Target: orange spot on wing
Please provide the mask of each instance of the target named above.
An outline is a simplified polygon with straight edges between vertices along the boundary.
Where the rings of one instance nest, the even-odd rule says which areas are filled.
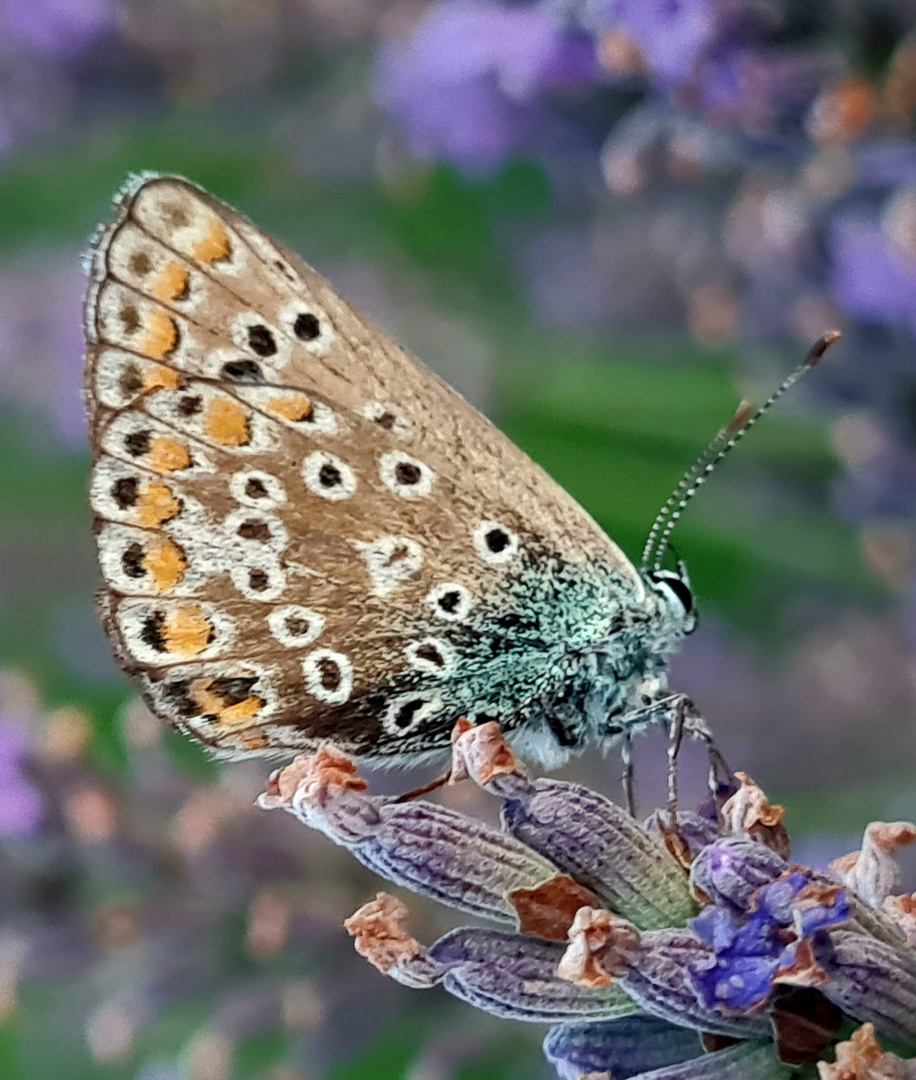
[[[242,701],[228,706],[222,697],[210,689],[211,683],[199,681],[192,684],[191,695],[204,714],[215,716],[218,723],[230,727],[246,727],[258,714],[266,703],[254,694]],[[263,741],[258,745],[266,745],[266,739],[262,736],[253,736]]]
[[[206,433],[215,441],[226,446],[239,446],[248,444],[251,439],[249,419],[244,408],[238,403],[226,398],[216,398],[209,403],[206,414],[205,423]]]
[[[153,295],[159,300],[165,302],[184,299],[187,297],[189,286],[189,272],[176,262],[169,262],[164,265],[152,287]]]
[[[190,248],[193,257],[202,262],[207,264],[228,259],[231,254],[231,247],[228,233],[225,228],[216,217],[212,217],[208,220],[203,234]]]
[[[269,744],[266,736],[260,732],[251,732],[242,736],[242,742],[247,750],[258,750],[267,748]]]
[[[178,329],[173,319],[164,311],[155,308],[149,315],[146,324],[147,333],[139,345],[140,352],[144,355],[157,360],[163,359],[167,355],[175,348],[178,342]]]
[[[165,619],[162,630],[163,639],[168,653],[176,653],[189,656],[197,656],[212,641],[213,627],[198,605],[187,605],[169,613]]]
[[[191,456],[187,446],[175,440],[162,436],[157,436],[150,441],[149,458],[150,467],[157,472],[162,473],[170,472],[187,468],[191,463]]]
[[[268,411],[285,419],[295,422],[306,420],[310,418],[313,412],[312,402],[302,393],[293,393],[285,396],[272,398],[268,400],[265,407]]]
[[[173,369],[162,365],[155,365],[146,372],[143,379],[143,388],[148,391],[162,388],[170,390],[178,390],[181,384],[179,373]]]
[[[173,495],[171,491],[165,484],[153,483],[143,489],[137,501],[137,512],[138,522],[141,526],[155,528],[178,515],[182,507],[180,500]]]
[[[148,547],[143,563],[144,567],[154,580],[154,586],[157,592],[167,591],[175,587],[182,579],[187,568],[187,562],[181,549],[173,542],[165,537],[157,537]]]

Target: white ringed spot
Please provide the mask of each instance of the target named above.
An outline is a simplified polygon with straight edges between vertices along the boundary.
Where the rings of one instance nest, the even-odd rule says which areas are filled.
[[[444,639],[430,636],[407,645],[404,651],[411,666],[426,673],[439,676],[445,676],[454,671],[456,664],[456,656],[454,648]]]
[[[363,407],[363,415],[366,419],[375,423],[384,429],[390,431],[393,436],[403,441],[409,440],[413,435],[413,425],[401,415],[397,411],[392,405],[379,401],[371,401]]]
[[[224,536],[231,546],[229,550],[235,557],[243,559],[257,558],[259,554],[278,555],[285,550],[289,542],[288,532],[281,519],[276,515],[265,512],[259,512],[246,507],[232,512],[223,521]]]
[[[343,704],[349,700],[353,686],[353,667],[346,655],[327,649],[318,649],[308,654],[302,661],[302,668],[308,693],[323,703],[336,705]]]
[[[353,470],[335,455],[322,451],[316,451],[305,458],[302,469],[304,479],[309,491],[323,498],[336,501],[348,498],[356,491],[357,480]]]
[[[262,559],[247,565],[237,565],[230,568],[230,578],[237,591],[250,600],[267,602],[275,600],[283,594],[286,584],[285,575],[276,560]]]
[[[435,476],[432,470],[422,462],[400,451],[385,453],[379,460],[379,471],[381,479],[386,488],[400,497],[410,499],[422,498],[429,495]]]
[[[419,544],[410,538],[398,536],[384,536],[371,543],[353,542],[365,560],[375,594],[379,596],[388,595],[404,581],[418,572],[423,562],[423,553]]]
[[[232,475],[229,482],[230,492],[234,500],[246,506],[261,509],[272,509],[283,505],[286,501],[287,496],[282,484],[272,474],[258,470],[245,470]]]
[[[442,699],[437,695],[426,695],[418,693],[404,694],[395,699],[389,704],[381,724],[387,734],[397,737],[403,736],[413,731],[442,711]]]
[[[288,337],[276,327],[266,322],[262,316],[252,311],[247,311],[236,316],[231,326],[231,336],[234,344],[247,355],[255,357],[255,362],[274,368],[285,366],[289,359],[290,349],[290,342]]]
[[[472,607],[473,599],[468,589],[460,584],[451,582],[438,585],[429,592],[426,599],[437,617],[453,622],[460,622],[466,619]]]
[[[322,356],[327,354],[334,343],[336,335],[331,321],[325,312],[317,306],[304,304],[300,301],[284,307],[280,313],[280,322],[286,332],[298,343],[311,353]]]
[[[517,554],[520,544],[519,535],[498,522],[488,520],[480,523],[475,529],[473,535],[473,543],[475,551],[484,562],[493,565],[501,565],[507,563]]]
[[[272,635],[281,644],[290,648],[303,647],[312,643],[323,631],[325,620],[321,615],[300,605],[289,604],[276,609],[266,618]]]

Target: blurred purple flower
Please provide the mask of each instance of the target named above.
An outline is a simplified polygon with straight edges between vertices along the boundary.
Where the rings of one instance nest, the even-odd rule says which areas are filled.
[[[610,0],[603,14],[608,27],[624,30],[640,48],[653,74],[662,85],[671,88],[683,84],[692,76],[699,61],[719,37],[719,0]]]
[[[79,52],[113,25],[116,14],[115,0],[1,0],[0,5],[0,43],[13,50],[27,50],[42,54],[60,57],[71,56]]]
[[[0,6],[0,37],[7,46],[55,56],[67,56],[75,54],[98,37],[113,24],[116,11],[113,0],[5,0]]]
[[[895,250],[877,222],[861,214],[849,214],[837,218],[831,225],[828,242],[832,262],[829,284],[834,300],[852,318],[867,321],[916,324],[916,263]]]
[[[42,411],[49,417],[55,434],[66,444],[82,448],[85,444],[85,419],[81,396],[83,344],[81,326],[81,312],[84,281],[71,253],[59,262],[44,265],[27,262],[11,265],[0,275],[0,400],[7,398]]]
[[[412,153],[424,159],[446,159],[467,172],[486,172],[499,166],[510,154],[522,150],[537,133],[543,121],[539,98],[543,91],[579,86],[594,80],[599,72],[592,42],[586,36],[569,31],[557,17],[543,7],[507,6],[487,0],[444,0],[427,10],[408,42],[389,41],[381,53],[376,91],[378,100],[404,129]]]
[[[30,749],[30,741],[24,723],[12,717],[0,717],[0,836],[8,837],[29,835],[37,829],[43,817],[43,797],[25,773]]]

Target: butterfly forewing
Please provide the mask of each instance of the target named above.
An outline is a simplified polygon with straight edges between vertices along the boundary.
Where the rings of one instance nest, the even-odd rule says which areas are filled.
[[[327,736],[366,756],[420,753],[446,744],[453,720],[477,707],[512,727],[527,696],[552,693],[550,643],[515,586],[541,560],[552,566],[596,566],[635,598],[643,587],[634,569],[581,508],[482,416],[341,299],[319,275],[232,210],[180,178],[147,177],[129,186],[93,255],[87,311],[87,391],[95,464],[91,485],[103,586],[100,608],[116,654],[159,714],[221,752],[274,753],[309,746]],[[549,605],[552,574],[525,586],[533,604]]]

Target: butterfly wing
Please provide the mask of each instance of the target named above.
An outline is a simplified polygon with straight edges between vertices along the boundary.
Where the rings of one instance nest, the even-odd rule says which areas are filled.
[[[116,654],[156,712],[216,751],[282,754],[331,737],[354,754],[418,754],[447,744],[451,724],[462,714],[493,715],[509,728],[524,722],[526,706],[559,691],[558,658],[609,631],[608,596],[639,600],[643,585],[633,566],[579,506],[486,419],[339,297],[315,271],[225,205],[181,178],[145,176],[128,185],[91,258],[86,315],[86,387],[95,464],[90,485],[103,587],[99,606]]]

